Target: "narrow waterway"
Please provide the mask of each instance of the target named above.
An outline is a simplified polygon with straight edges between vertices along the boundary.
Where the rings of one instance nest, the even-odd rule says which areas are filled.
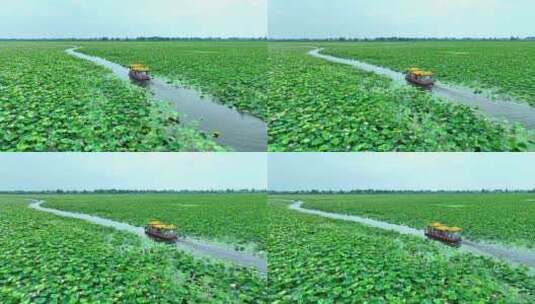
[[[535,269],[535,251],[526,249],[520,249],[492,244],[488,244],[467,240],[463,240],[460,250],[470,252],[475,254],[493,257],[511,263],[524,265]],[[346,221],[354,222],[381,229],[394,231],[403,234],[419,237],[423,239],[427,239],[423,230],[415,229],[407,226],[394,224],[358,216],[333,213],[310,209],[302,208],[303,202],[298,201],[294,201],[288,208],[295,211],[307,214],[315,215],[327,218]]]
[[[234,250],[230,245],[227,246],[202,240],[185,237],[181,237],[175,244],[178,249],[186,251],[195,256],[213,258],[226,261],[235,264],[245,267],[249,267],[256,268],[259,273],[267,274],[267,259],[241,251]],[[63,217],[78,219],[102,226],[134,234],[140,237],[150,239],[145,233],[143,227],[139,227],[91,215],[71,212],[48,208],[41,206],[45,201],[34,201],[28,206],[36,210],[49,213]]]
[[[207,96],[196,90],[175,86],[153,76],[153,79],[146,83],[131,82],[151,91],[156,100],[172,102],[177,110],[181,115],[181,123],[188,125],[197,125],[199,130],[211,138],[216,132],[220,136],[213,140],[218,143],[230,147],[237,152],[267,152],[267,124],[260,119],[251,115],[239,112],[220,103],[214,98]],[[77,48],[72,48],[65,51],[71,55],[110,69],[119,78],[130,82],[129,69],[120,65],[98,57],[91,56],[77,52]]]
[[[528,129],[535,129],[535,108],[525,103],[496,99],[496,100],[488,98],[483,95],[474,93],[473,90],[459,86],[448,85],[437,81],[436,84],[428,91],[432,94],[438,97],[446,99],[451,102],[470,106],[478,108],[480,112],[495,120],[503,121],[505,120],[511,123],[519,123]],[[405,79],[405,75],[401,73],[382,67],[352,59],[341,58],[320,53],[324,49],[315,49],[307,53],[311,56],[331,62],[353,66],[362,70],[375,73],[390,78],[399,84],[410,85]]]

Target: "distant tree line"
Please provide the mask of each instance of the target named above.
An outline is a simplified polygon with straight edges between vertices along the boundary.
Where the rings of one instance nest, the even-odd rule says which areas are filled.
[[[121,37],[107,37],[85,38],[35,38],[29,39],[21,38],[0,38],[0,41],[83,41],[149,41],[263,41],[267,40],[267,37],[229,37],[225,38],[219,37],[165,37],[154,36],[150,37],[139,37],[135,38]]]
[[[285,42],[289,41],[296,42],[380,42],[399,42],[422,41],[535,41],[535,36],[525,37],[524,38],[516,36],[506,37],[490,37],[484,38],[464,37],[460,38],[456,37],[427,37],[423,38],[407,37],[387,37],[365,38],[338,37],[326,38],[279,38],[257,37],[228,37],[224,38],[220,37],[168,37],[153,36],[149,37],[138,37],[134,38],[122,37],[106,37],[84,38],[35,38],[31,39],[17,38],[0,38],[0,41],[266,41]]]
[[[269,191],[262,189],[228,189],[206,190],[135,190],[113,189],[81,190],[67,190],[57,189],[59,190],[35,191],[16,190],[12,191],[0,191],[0,194],[89,194],[222,194],[226,193],[230,194],[249,193],[266,193],[270,194],[313,195],[338,194],[425,194],[429,194],[468,193],[466,194],[475,193],[535,193],[535,189],[527,190],[494,189],[468,190],[393,190],[371,189],[337,190],[316,190],[276,191]]]
[[[466,37],[426,37],[422,38],[410,37],[387,37],[365,38],[359,38],[337,37],[319,39],[309,38],[296,38],[280,39],[276,38],[267,40],[274,41],[278,41],[283,42],[287,41],[310,42],[400,42],[423,41],[535,41],[535,37],[533,36],[523,38],[516,36],[506,37],[488,37],[484,38]]]
[[[474,194],[481,193],[535,193],[535,189],[527,190],[520,190],[498,189],[464,190],[460,190],[456,191],[452,190],[392,190],[370,189],[341,190],[340,190],[312,190],[284,191],[269,191],[268,194],[285,194],[298,195],[302,194],[311,195],[339,194],[348,194],[346,195],[355,194],[434,194],[463,193],[476,193]]]
[[[83,190],[65,190],[57,189],[59,190],[37,191],[0,191],[0,194],[222,194],[226,193],[230,194],[233,193],[237,194],[242,193],[266,193],[266,190],[256,189],[229,189],[207,190],[134,190],[112,189]]]

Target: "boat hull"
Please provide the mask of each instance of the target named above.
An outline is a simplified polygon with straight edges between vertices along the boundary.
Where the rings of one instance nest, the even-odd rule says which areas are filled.
[[[173,242],[177,241],[178,238],[177,235],[165,235],[153,230],[149,229],[145,229],[145,233],[150,237],[159,241],[169,242]]]
[[[430,79],[426,80],[415,77],[410,74],[407,74],[405,78],[408,82],[415,84],[420,86],[429,87],[433,86],[435,83],[433,79]]]
[[[150,79],[150,78],[147,74],[133,71],[130,71],[129,73],[129,77],[134,80],[143,82],[144,81],[149,81]]]
[[[460,247],[462,242],[462,239],[458,238],[460,239],[454,238],[456,239],[449,238],[445,236],[435,233],[427,231],[426,231],[425,235],[430,239],[437,240],[442,242],[448,245],[455,247]]]

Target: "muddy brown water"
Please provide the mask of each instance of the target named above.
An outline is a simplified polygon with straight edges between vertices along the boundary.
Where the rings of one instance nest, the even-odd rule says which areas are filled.
[[[172,102],[176,109],[181,115],[181,122],[187,125],[198,126],[199,130],[205,133],[208,137],[212,137],[215,132],[220,133],[219,137],[212,139],[217,143],[227,146],[238,152],[267,152],[267,125],[263,120],[248,114],[239,112],[222,104],[210,96],[205,96],[197,90],[176,86],[156,77],[145,83],[140,83],[130,80],[128,69],[120,65],[101,58],[80,53],[75,50],[80,48],[72,48],[65,51],[71,55],[110,69],[119,78],[150,90],[156,99]]]
[[[515,248],[494,244],[488,244],[465,239],[459,249],[465,251],[480,255],[497,258],[510,263],[523,265],[535,269],[535,250]],[[420,238],[427,239],[423,230],[415,229],[407,226],[394,224],[353,215],[339,214],[310,209],[306,209],[302,207],[303,202],[299,201],[293,201],[288,208],[295,211],[307,214],[333,219],[354,222],[381,229],[394,231],[403,234],[415,236]]]
[[[214,243],[203,240],[185,237],[181,237],[174,245],[179,249],[190,253],[195,256],[213,258],[225,261],[248,268],[254,268],[263,275],[267,274],[267,258],[240,251],[236,251],[229,245]],[[145,233],[143,227],[137,227],[132,225],[111,220],[91,215],[71,212],[48,208],[41,206],[45,201],[32,201],[28,207],[36,210],[53,214],[58,216],[83,220],[95,224],[134,234],[143,238],[150,239]]]
[[[438,82],[428,91],[435,96],[446,99],[451,102],[475,107],[481,112],[491,118],[500,121],[506,121],[510,123],[519,123],[528,129],[535,129],[535,108],[526,103],[509,100],[497,99],[490,99],[483,95],[474,93],[471,89],[459,86],[455,86]],[[405,79],[405,75],[387,68],[374,65],[353,59],[349,59],[326,55],[321,53],[322,49],[315,49],[307,53],[311,56],[331,62],[348,65],[370,72],[385,76],[395,81],[396,83],[404,85],[410,85]]]

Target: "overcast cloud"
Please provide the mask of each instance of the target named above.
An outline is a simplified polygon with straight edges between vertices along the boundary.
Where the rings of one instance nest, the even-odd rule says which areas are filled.
[[[69,190],[120,189],[143,189],[156,190],[171,189],[180,190],[184,189],[195,190],[220,189],[267,189],[266,153],[260,153],[0,153],[0,191],[27,190],[54,190],[58,189]]]
[[[85,38],[109,36],[114,37],[162,36],[173,37],[190,37],[194,36],[205,37],[211,36],[216,37],[265,37],[267,33],[267,0],[110,0],[18,0],[14,1],[2,1],[0,12],[0,38],[62,38],[66,37]]]
[[[535,153],[530,153],[274,153],[269,155],[269,189],[278,191],[287,190],[309,190],[313,189],[334,190],[369,189],[412,190],[420,190],[424,189],[439,190],[524,189],[535,189]]]
[[[310,38],[349,37],[364,38],[400,36],[407,37],[486,37],[535,36],[535,1],[531,0],[371,0],[270,0],[268,13],[269,27],[269,37],[274,38]]]
[[[45,0],[18,0],[14,1],[3,1],[0,12],[0,38],[64,38],[68,37],[87,38],[108,36],[115,37],[159,36],[188,37],[196,36],[205,37],[263,37],[268,35],[273,38],[298,38],[355,37],[360,38],[385,36],[438,37],[488,37],[535,36],[535,20],[532,16],[535,9],[535,2],[531,0],[393,0],[184,0]]]

